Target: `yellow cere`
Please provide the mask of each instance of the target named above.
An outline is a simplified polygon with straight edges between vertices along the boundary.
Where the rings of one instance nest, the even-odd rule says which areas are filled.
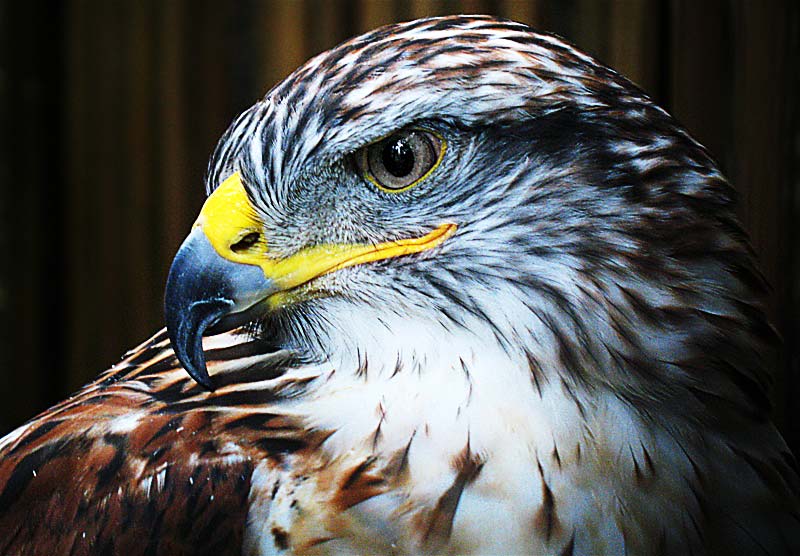
[[[267,245],[263,240],[262,225],[247,196],[239,174],[235,173],[224,181],[207,199],[195,224],[201,228],[218,254],[229,261],[259,266],[267,277],[280,289],[285,291],[303,284],[319,276],[347,267],[424,251],[438,246],[455,232],[457,225],[450,223],[443,224],[422,237],[399,240],[377,244],[334,244],[309,247],[283,259],[270,256]],[[235,247],[244,237],[257,232],[259,240],[240,250]]]
[[[261,239],[248,249],[236,252],[233,247],[250,234],[256,234],[262,239],[262,224],[248,198],[241,180],[240,173],[236,172],[226,179],[207,199],[193,227],[201,228],[218,254],[231,261],[257,265],[258,256],[266,253],[267,247]]]

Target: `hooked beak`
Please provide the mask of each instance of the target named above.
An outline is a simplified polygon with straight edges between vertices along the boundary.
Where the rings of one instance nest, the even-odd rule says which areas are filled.
[[[442,224],[424,236],[375,244],[324,244],[305,248],[287,257],[281,257],[269,251],[264,235],[264,225],[248,198],[238,171],[224,181],[207,199],[190,233],[179,249],[171,266],[165,292],[165,313],[167,330],[177,358],[192,378],[208,389],[214,388],[207,370],[202,343],[204,334],[224,332],[258,319],[261,314],[292,302],[291,290],[320,276],[351,266],[428,250],[440,244],[455,232],[455,224]]]
[[[208,389],[213,389],[206,367],[202,343],[203,336],[211,327],[227,330],[247,322],[235,318],[236,314],[246,315],[246,310],[268,295],[273,288],[271,281],[266,278],[259,267],[235,263],[219,256],[200,227],[195,227],[183,243],[174,259],[169,273],[165,294],[165,307],[166,325],[176,356],[191,377]]]

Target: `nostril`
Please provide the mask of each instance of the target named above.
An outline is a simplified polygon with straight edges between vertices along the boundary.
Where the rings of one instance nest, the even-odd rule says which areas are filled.
[[[250,232],[233,244],[231,245],[230,249],[235,253],[242,253],[248,251],[252,247],[258,242],[260,238],[260,234],[257,232]]]

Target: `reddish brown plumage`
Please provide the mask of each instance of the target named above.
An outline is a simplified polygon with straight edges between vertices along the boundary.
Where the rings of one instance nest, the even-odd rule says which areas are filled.
[[[16,439],[1,448],[0,466],[0,553],[17,555],[94,554],[240,554],[252,472],[256,463],[303,447],[314,438],[286,416],[234,414],[232,406],[218,405],[215,394],[202,393],[176,364],[160,333],[73,397],[32,420]],[[172,404],[178,391],[191,407],[187,409]],[[216,393],[225,398],[224,388]]]

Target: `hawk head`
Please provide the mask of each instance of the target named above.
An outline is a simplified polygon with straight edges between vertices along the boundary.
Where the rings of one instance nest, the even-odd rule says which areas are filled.
[[[765,288],[734,215],[734,193],[704,148],[632,83],[555,36],[538,33],[521,24],[484,17],[457,16],[389,26],[357,38],[312,59],[235,120],[218,145],[208,171],[209,199],[172,265],[165,295],[169,334],[181,363],[199,383],[214,387],[204,363],[202,336],[242,326],[267,347],[289,348],[311,361],[353,356],[372,346],[403,353],[426,341],[428,353],[452,335],[489,340],[528,363],[533,381],[561,381],[569,392],[611,392],[647,417],[668,415],[723,428],[766,412],[768,374],[761,356],[773,336],[760,305]]]

